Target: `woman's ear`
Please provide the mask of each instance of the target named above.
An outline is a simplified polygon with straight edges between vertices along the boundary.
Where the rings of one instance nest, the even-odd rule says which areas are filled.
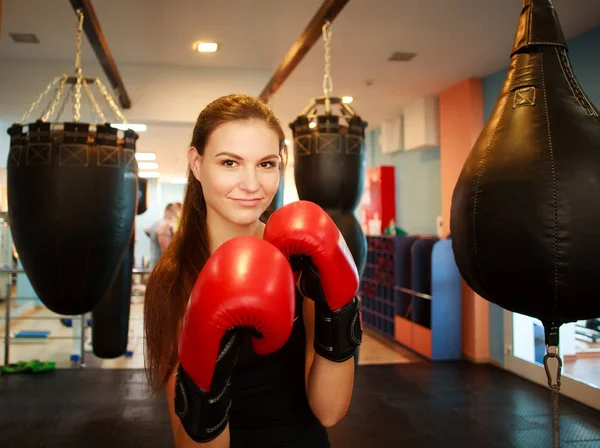
[[[198,152],[196,148],[192,146],[188,150],[188,161],[190,169],[197,180],[201,183],[200,172],[200,167],[202,160],[202,156]]]

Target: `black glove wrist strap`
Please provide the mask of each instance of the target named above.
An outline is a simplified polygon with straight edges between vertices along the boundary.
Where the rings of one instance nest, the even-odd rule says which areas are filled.
[[[239,336],[232,330],[222,339],[219,356],[216,362],[209,393],[202,389],[191,379],[180,363],[177,373],[175,391],[175,413],[179,417],[186,432],[192,440],[202,443],[208,442],[219,436],[225,429],[229,421],[229,412],[231,404],[230,378],[234,367],[236,363],[240,345],[237,340]]]
[[[230,389],[228,380],[221,390],[212,391],[208,393],[196,385],[193,380],[189,377],[180,365],[177,374],[175,390],[175,413],[179,417],[186,432],[193,441],[201,443],[209,442],[219,436],[224,430],[228,422],[230,403]]]
[[[343,362],[353,357],[357,347],[362,343],[362,328],[360,304],[356,296],[352,301],[337,311],[332,312],[325,303],[316,300],[315,311],[315,335],[314,344],[315,352],[326,359],[336,362]]]

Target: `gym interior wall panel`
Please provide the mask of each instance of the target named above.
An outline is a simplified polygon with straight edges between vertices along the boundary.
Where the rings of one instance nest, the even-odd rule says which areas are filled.
[[[450,87],[440,94],[441,187],[442,205],[443,235],[447,236],[450,232],[449,224],[451,200],[455,185],[465,161],[483,126],[482,87],[480,79],[471,78],[462,81]],[[462,351],[470,359],[477,361],[487,360],[489,356],[489,331],[488,302],[479,296],[464,283],[462,291]]]
[[[600,107],[600,60],[597,56],[600,45],[600,27],[597,27],[568,40],[569,55],[574,73],[585,92],[596,107]],[[504,346],[503,309],[496,305],[490,303],[489,312],[489,330],[490,358],[502,365],[504,361],[503,350]],[[484,120],[488,119],[496,103],[508,69],[504,68],[482,79],[482,97]]]
[[[382,153],[378,142],[381,130],[377,128],[369,131],[371,140],[370,151],[367,155],[367,163],[369,167],[385,165],[390,165],[395,167],[397,226],[410,233],[427,234],[436,234],[436,219],[441,210],[440,163],[440,148],[436,147],[420,151],[405,152],[401,151],[387,154]]]

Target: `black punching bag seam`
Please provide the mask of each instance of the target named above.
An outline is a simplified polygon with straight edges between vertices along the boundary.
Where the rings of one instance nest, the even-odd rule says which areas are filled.
[[[543,52],[540,52],[540,70],[542,81],[542,90],[544,101],[544,111],[546,119],[547,132],[548,136],[548,146],[550,158],[552,177],[553,206],[554,212],[554,305],[553,316],[556,312],[558,303],[558,220],[557,188],[555,162],[549,116],[544,68],[544,56]]]
[[[581,107],[585,110],[586,114],[593,117],[597,124],[598,111],[583,91],[576,79],[570,63],[570,61],[567,55],[567,51],[563,48],[556,47],[555,50],[561,69],[574,97],[579,103]]]
[[[474,195],[473,200],[473,214],[472,223],[473,249],[477,266],[481,276],[485,289],[489,291],[489,288],[484,271],[481,264],[479,254],[476,235],[476,223],[478,195],[481,178],[485,169],[491,149],[495,141],[502,123],[503,123],[506,111],[510,102],[510,93],[514,93],[512,90],[514,79],[514,74],[510,81],[509,95],[506,99],[502,111],[502,113],[495,128],[494,133],[486,149],[485,154],[480,163],[475,181]]]

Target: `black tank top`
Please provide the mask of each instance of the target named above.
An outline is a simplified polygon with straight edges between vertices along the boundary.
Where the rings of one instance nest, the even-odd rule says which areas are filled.
[[[303,297],[296,290],[296,307],[295,320],[290,338],[280,350],[270,355],[258,355],[254,352],[249,335],[244,339],[239,359],[231,379],[231,406],[229,423],[230,433],[230,448],[250,448],[254,447],[269,448],[298,448],[302,447],[321,448],[330,447],[327,431],[316,418],[310,409],[305,390],[304,378],[306,341],[302,310]]]

